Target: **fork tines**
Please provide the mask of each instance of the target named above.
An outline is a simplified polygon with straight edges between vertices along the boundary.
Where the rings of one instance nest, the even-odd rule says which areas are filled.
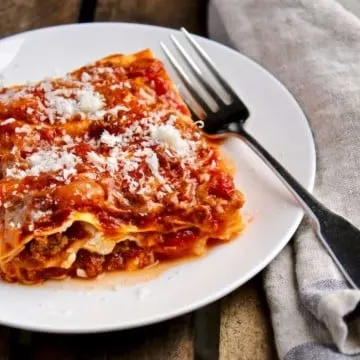
[[[218,94],[216,90],[205,77],[201,69],[190,55],[185,49],[174,35],[171,35],[170,38],[193,76],[217,106],[219,108],[226,106],[225,102]],[[206,116],[215,112],[210,105],[199,92],[190,77],[177,59],[165,44],[161,41],[161,46],[166,56],[192,96]],[[225,79],[220,74],[216,66],[211,59],[190,33],[182,27],[181,30],[194,50],[206,66],[208,70],[214,77],[223,89],[232,102],[236,100],[237,96]],[[196,114],[198,118],[202,118],[191,103],[185,99],[192,112]]]

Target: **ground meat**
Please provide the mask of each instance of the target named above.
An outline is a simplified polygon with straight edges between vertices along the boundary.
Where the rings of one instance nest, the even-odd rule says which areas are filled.
[[[150,265],[154,262],[154,258],[153,253],[150,249],[145,249],[138,246],[136,242],[130,241],[125,241],[116,245],[116,246],[112,254],[107,255],[110,261],[114,262],[115,258],[120,259],[119,254],[124,264],[124,268],[128,270],[132,270],[141,269]]]
[[[93,278],[97,276],[103,272],[103,265],[105,258],[103,255],[97,254],[83,249],[78,252],[76,260],[72,267],[73,272],[75,276],[79,276],[79,271],[83,270],[88,278]]]
[[[155,257],[152,249],[144,249],[139,247],[136,242],[130,241],[123,241],[116,245],[113,252],[107,255],[102,255],[82,249],[78,251],[77,256],[75,261],[70,269],[58,268],[54,267],[39,270],[26,268],[21,268],[21,276],[18,280],[16,269],[18,267],[14,267],[14,273],[11,272],[11,263],[7,264],[8,268],[6,274],[0,272],[0,277],[10,282],[22,280],[27,283],[37,283],[42,282],[47,279],[56,278],[67,276],[85,278],[94,278],[106,271],[125,270],[132,270],[141,269],[149,266],[155,262]],[[32,241],[31,250],[27,248],[27,257],[33,259],[36,257],[43,257],[48,256],[51,252],[55,254],[68,244],[58,236],[51,236],[51,241],[46,240],[46,238],[36,239],[36,241]]]
[[[119,252],[115,250],[110,254],[106,256],[106,258],[104,266],[105,270],[108,271],[123,270],[125,269],[125,265],[123,255]]]
[[[38,237],[34,239],[29,243],[28,248],[29,254],[33,259],[41,261],[45,260],[58,254],[62,252],[67,246],[69,242],[68,237],[61,233],[57,233],[46,237]]]
[[[57,255],[66,250],[67,247],[73,242],[79,239],[82,239],[89,235],[84,226],[79,222],[75,222],[64,232],[42,237],[37,237],[32,240],[26,247],[25,251],[20,255],[22,259],[30,260],[34,260],[41,263]]]
[[[163,235],[163,242],[155,248],[156,255],[161,259],[184,256],[193,254],[193,248],[196,243],[196,240],[200,232],[198,228],[187,228],[189,229],[184,229],[173,232],[168,233]]]
[[[154,257],[152,251],[141,248],[134,242],[130,241],[125,241],[116,245],[112,253],[104,256],[83,249],[78,252],[77,258],[72,267],[72,274],[75,276],[84,277],[83,270],[86,274],[86,277],[91,278],[95,277],[105,271],[125,270],[134,270],[146,267],[154,263]]]

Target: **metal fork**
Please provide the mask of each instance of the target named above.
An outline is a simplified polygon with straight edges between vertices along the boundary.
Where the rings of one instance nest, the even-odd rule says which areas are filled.
[[[222,76],[214,63],[192,35],[182,28],[182,32],[203,63],[226,92],[231,99],[230,104],[226,104],[209,82],[195,61],[175,37],[171,34],[171,39],[176,48],[193,75],[215,102],[219,110],[213,110],[199,93],[185,70],[177,59],[163,42],[161,43],[162,49],[189,92],[201,108],[202,116],[191,102],[187,102],[192,111],[195,120],[203,120],[203,131],[206,136],[220,138],[232,136],[240,137],[273,171],[288,189],[312,219],[314,223],[317,235],[351,286],[355,288],[360,288],[360,231],[344,218],[334,213],[328,209],[316,199],[243,127],[249,116],[249,110]]]

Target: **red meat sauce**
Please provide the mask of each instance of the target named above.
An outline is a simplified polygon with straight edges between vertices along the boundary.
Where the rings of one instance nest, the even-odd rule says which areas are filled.
[[[55,182],[50,178],[41,176],[35,180],[28,178],[17,188],[20,193],[26,185],[33,190],[38,189],[38,195],[32,197],[32,206],[35,210],[43,206],[42,210],[51,210],[51,214],[44,219],[35,223],[35,229],[47,229],[59,227],[67,220],[73,210],[81,212],[88,212],[95,215],[102,227],[104,232],[110,235],[116,233],[118,228],[125,224],[129,224],[137,226],[140,228],[151,227],[156,227],[161,231],[171,231],[173,226],[171,219],[175,217],[200,225],[206,222],[207,226],[216,229],[222,223],[223,218],[216,213],[214,207],[195,206],[190,209],[179,208],[172,204],[165,205],[162,210],[155,213],[151,212],[144,214],[137,210],[144,205],[137,196],[123,192],[124,196],[130,199],[131,205],[129,208],[120,207],[118,208],[109,208],[104,206],[104,190],[98,183],[99,191],[92,191],[92,196],[87,198],[82,197],[82,192],[88,192],[88,188],[82,185],[87,184],[82,181],[78,184],[71,184],[57,187],[54,193],[49,197],[49,193],[46,189]],[[234,209],[235,212],[244,200],[235,189],[231,177],[226,174],[220,172],[216,172],[209,183],[207,193],[209,197],[213,196],[217,199],[224,198],[227,202],[227,206]],[[20,236],[23,237],[30,233],[28,225],[24,224]],[[72,186],[77,189],[77,196],[72,190]]]
[[[54,236],[48,241],[46,246],[41,240],[36,240],[27,245],[25,250],[7,266],[6,272],[0,272],[0,276],[5,280],[9,282],[41,283],[46,280],[51,279],[67,277],[77,277],[91,279],[97,277],[100,273],[124,270],[135,270],[145,268],[155,263],[159,260],[165,260],[193,255],[192,250],[201,232],[196,228],[190,228],[164,234],[156,234],[158,243],[152,246],[142,248],[138,246],[136,242],[127,240],[119,243],[115,246],[113,252],[107,255],[102,255],[82,249],[78,251],[76,259],[71,268],[67,269],[56,267],[36,270],[32,270],[25,266],[21,269],[21,263],[34,265],[41,260],[44,261],[65,250],[69,245],[69,240],[60,239],[60,236]],[[72,236],[71,241],[75,241],[76,236],[80,237],[83,236],[83,231],[79,225],[70,230]],[[20,279],[16,270],[20,266]],[[70,239],[70,232],[67,233]]]
[[[33,271],[24,269],[21,274],[25,280],[32,282],[40,282],[49,278],[65,276],[77,276],[77,270],[81,269],[85,271],[88,278],[92,278],[103,272],[147,267],[159,259],[164,259],[189,255],[200,232],[195,227],[162,235],[156,246],[141,249],[135,242],[125,241],[118,244],[110,255],[100,255],[84,250],[80,250],[76,260],[70,269],[55,268]],[[52,203],[44,210],[52,210],[53,214],[46,220],[34,225],[40,228],[53,228],[61,225],[70,216],[70,209],[87,210],[96,216],[104,229],[105,233],[111,234],[121,225],[125,223],[132,224],[143,227],[163,222],[163,214],[136,215],[137,197],[132,198],[132,210],[126,209],[107,209],[103,207],[101,191],[95,192],[93,197],[88,200],[72,198],[70,206],[68,201],[60,201],[56,204]],[[187,116],[190,112],[173,89],[161,62],[155,59],[141,59],[124,69],[122,73],[116,72],[116,67],[111,62],[100,65],[114,68],[117,78],[111,82],[119,82],[128,80],[132,83],[136,78],[140,78],[143,84],[152,87],[161,101],[160,106],[178,110]],[[34,262],[43,260],[63,252],[70,244],[70,240],[81,239],[84,235],[78,228],[71,226],[66,240],[61,236],[54,236],[47,239],[38,239],[29,243],[21,256]],[[231,177],[215,171],[212,180],[209,185],[209,196],[219,197],[229,200],[233,197],[235,191]],[[48,190],[52,184],[58,185],[56,190],[63,185],[47,175],[34,178],[28,177],[19,183],[17,190],[21,193],[24,188],[32,190],[43,191],[45,195],[53,194]],[[92,122],[90,126],[83,129],[83,133],[78,135],[88,134],[91,138],[98,138],[105,129],[112,133],[118,133],[121,128],[126,128],[123,123],[117,123],[114,119],[106,118],[100,121]],[[5,119],[12,116],[29,123],[39,122],[35,119],[30,120],[26,110],[28,99],[20,100],[20,106],[0,107],[0,119]],[[112,107],[129,92],[136,91],[135,87],[131,89],[110,90],[109,83],[103,86],[98,86],[94,83],[95,89],[104,95],[108,106]],[[41,141],[53,142],[57,137],[61,137],[61,128],[44,128],[39,130]],[[0,143],[4,144],[11,143],[11,135],[14,131],[15,124],[11,123],[2,128],[4,139],[0,138]],[[132,103],[130,105],[132,118],[125,120],[131,122],[143,116],[144,109]],[[75,152],[79,157],[85,157],[91,149],[85,141],[76,145]],[[80,79],[83,72],[91,73],[96,66],[85,67],[72,74]],[[17,281],[16,277],[12,278],[10,273],[0,275],[8,281]],[[181,211],[175,208],[171,210],[171,215],[182,217]],[[43,92],[37,89],[32,94],[43,99]],[[179,171],[178,177],[181,177],[180,169],[171,168],[169,164],[169,171],[174,174]],[[213,226],[220,221],[210,213]],[[0,200],[5,200],[6,192],[1,189]],[[105,146],[99,150],[103,155],[109,150]],[[171,232],[171,224],[162,223],[167,230]],[[194,216],[190,213],[187,220],[194,220]],[[26,235],[28,231],[23,227],[22,236]],[[70,122],[75,123],[78,119],[74,118]]]
[[[226,200],[230,200],[234,194],[236,190],[235,191],[234,183],[232,178],[229,174],[223,173],[216,173],[214,177],[213,175],[212,181],[209,188],[209,194],[214,195],[218,197],[226,199]]]
[[[120,72],[119,67],[110,61],[83,67],[72,73],[72,78],[80,80],[83,73],[93,74],[96,70],[98,66],[112,68],[113,71],[110,77],[106,72],[97,75],[97,79],[91,81],[96,91],[100,93],[104,96],[107,107],[111,108],[119,104],[123,104],[122,100],[130,93],[134,94],[137,99],[138,86],[148,86],[154,90],[157,96],[157,100],[155,107],[159,106],[179,111],[185,115],[190,116],[189,110],[178,95],[166,73],[162,62],[156,59],[148,58],[137,60],[129,66],[124,66]],[[29,124],[34,124],[49,123],[49,119],[40,121],[40,116],[38,101],[44,104],[45,98],[45,92],[39,84],[27,86],[20,86],[18,90],[27,89],[29,96],[17,99],[8,104],[4,104],[0,102],[0,120],[5,120],[11,117]],[[52,141],[62,126],[57,129],[44,129],[40,130],[41,140]],[[127,104],[131,109],[131,114],[142,114],[145,109],[136,102],[133,101]],[[53,89],[62,89],[72,86],[60,79],[52,80]],[[110,85],[122,83],[122,82],[129,81],[134,85],[130,88],[112,89]],[[16,126],[13,122],[7,125],[2,127],[2,132],[12,132]],[[82,120],[80,116],[75,115],[71,121],[73,124]],[[5,94],[13,89],[4,89],[0,91],[0,94]],[[146,111],[157,110],[150,105],[147,105]],[[32,114],[27,111],[29,107],[35,110]],[[72,94],[70,98],[75,97]],[[135,84],[139,81],[138,85]]]

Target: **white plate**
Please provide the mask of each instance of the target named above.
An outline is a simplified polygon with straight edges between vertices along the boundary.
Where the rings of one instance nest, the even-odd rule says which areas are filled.
[[[302,217],[302,211],[282,185],[254,154],[239,140],[233,139],[223,146],[237,167],[236,184],[245,193],[247,201],[243,214],[252,219],[243,235],[228,244],[219,246],[198,260],[175,264],[148,282],[140,282],[148,275],[142,275],[132,280],[122,274],[108,276],[102,279],[84,283],[75,281],[49,282],[42,286],[30,287],[0,283],[0,323],[27,329],[56,332],[91,332],[121,329],[143,325],[167,319],[198,308],[227,294],[247,281],[267,265],[287,243],[297,227]],[[170,33],[181,36],[177,31],[162,28],[132,24],[110,23],[71,25],[49,28],[25,33],[0,41],[0,68],[6,85],[36,80],[64,73],[110,53],[131,53],[149,46],[159,58],[164,58],[159,45],[160,40],[168,42]],[[286,89],[271,75],[257,64],[233,50],[203,38],[197,38],[250,109],[251,115],[247,125],[248,130],[289,169],[302,184],[309,189],[313,187],[315,172],[315,153],[313,140],[306,118],[296,102]]]

